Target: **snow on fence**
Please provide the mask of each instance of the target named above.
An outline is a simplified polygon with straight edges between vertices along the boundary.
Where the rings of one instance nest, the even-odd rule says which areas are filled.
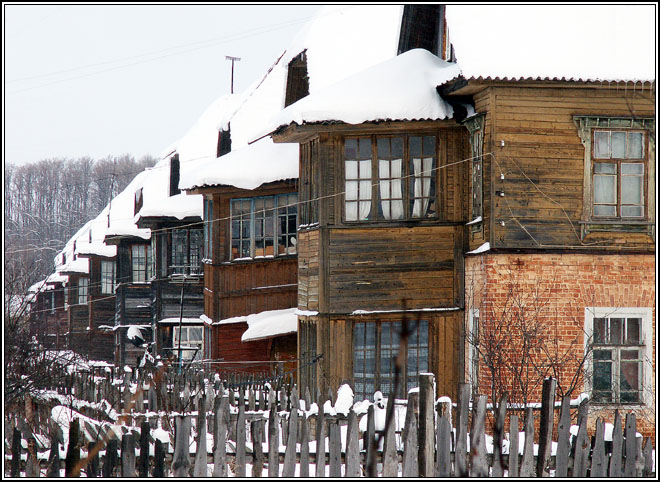
[[[112,477],[214,476],[259,477],[325,476],[442,477],[487,476],[502,477],[565,476],[627,477],[654,476],[652,440],[637,437],[635,414],[626,414],[624,427],[617,411],[611,437],[605,435],[605,423],[598,418],[594,437],[587,434],[588,399],[579,404],[577,427],[570,424],[570,398],[563,398],[555,428],[555,380],[545,379],[540,413],[539,434],[535,434],[534,409],[525,408],[522,432],[518,411],[507,411],[505,399],[492,411],[493,435],[486,434],[487,408],[485,395],[470,402],[471,385],[461,384],[455,406],[446,396],[436,400],[433,374],[421,374],[419,389],[411,390],[406,400],[383,399],[377,391],[374,402],[354,402],[351,388],[344,384],[335,395],[330,392],[324,400],[319,392],[312,404],[308,390],[300,400],[295,385],[279,381],[278,385],[215,380],[212,384],[202,375],[146,381],[127,371],[123,380],[72,377],[57,395],[50,393],[50,434],[46,437],[30,433],[26,423],[7,431],[6,448],[12,447],[6,461],[10,476],[77,475]],[[509,433],[503,430],[508,419]]]

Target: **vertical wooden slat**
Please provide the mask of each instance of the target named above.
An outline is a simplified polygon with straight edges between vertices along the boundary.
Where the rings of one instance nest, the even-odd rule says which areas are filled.
[[[262,477],[263,473],[264,455],[261,440],[261,432],[263,425],[261,425],[261,421],[253,421],[251,424],[251,437],[253,449],[252,477]]]
[[[287,425],[288,437],[286,441],[286,447],[282,473],[282,477],[293,477],[295,473],[298,426],[298,402],[297,391],[295,387],[291,395],[291,408]]]
[[[470,444],[471,464],[470,477],[488,477],[488,467],[486,457],[485,432],[486,395],[479,395],[476,403],[473,407],[472,420],[472,424],[470,436]]]
[[[432,477],[434,472],[434,438],[435,433],[434,426],[434,401],[435,395],[433,374],[420,374],[419,379],[420,394],[419,397],[419,425],[418,429],[419,447],[419,456],[418,460],[420,477]]]
[[[349,412],[348,421],[346,446],[345,477],[359,477],[360,473],[360,463],[359,440],[357,414],[352,408]]]
[[[341,451],[340,428],[337,420],[328,420],[329,434],[329,476],[332,478],[337,478],[341,476]]]
[[[277,404],[273,392],[271,392],[269,420],[268,423],[268,446],[269,450],[268,457],[268,478],[279,477],[279,417],[277,409]]]
[[[534,440],[534,420],[533,411],[530,407],[525,410],[525,428],[524,430],[525,436],[523,454],[520,470],[520,476],[529,478],[533,476],[534,472],[533,462],[534,462],[533,444]]]
[[[118,439],[112,437],[108,442],[106,448],[106,453],[102,472],[102,476],[105,478],[113,477],[113,474],[118,461],[118,457],[117,453],[118,449]],[[59,474],[59,467],[58,472]]]
[[[438,414],[437,445],[436,466],[435,477],[449,477],[451,473],[451,427],[447,418]]]
[[[461,383],[459,386],[459,395],[458,402],[456,446],[455,451],[455,477],[466,477],[468,473],[466,453],[467,453],[467,440],[468,422],[469,400],[471,388],[470,384],[465,384]]]
[[[47,477],[60,477],[60,467],[59,444],[58,429],[57,425],[53,422],[50,429],[50,452],[48,462]]]
[[[227,477],[226,450],[227,429],[229,420],[229,398],[223,394],[218,402],[216,397],[216,407],[214,419],[215,428],[214,457],[214,462],[213,477]]]
[[[636,443],[636,417],[634,413],[627,413],[625,420],[625,460],[623,477],[635,477],[636,471],[637,446]]]
[[[136,456],[135,451],[135,439],[132,433],[123,434],[121,445],[121,476],[125,478],[131,478],[135,477]]]
[[[300,451],[300,468],[299,475],[301,478],[305,478],[309,477],[309,427],[307,417],[305,414],[303,414],[300,421],[300,442],[301,446]],[[305,407],[308,407],[307,402]]]
[[[174,452],[172,462],[172,472],[174,477],[188,477],[188,472],[190,465],[189,449],[190,427],[190,416],[180,415],[175,415],[175,437]]]
[[[575,443],[575,451],[572,477],[585,477],[588,468],[590,445],[587,432],[587,417],[584,416],[580,419],[578,433]]]
[[[383,471],[382,476],[385,477],[396,477],[398,474],[398,457],[395,436],[395,417],[394,415],[384,435],[383,455],[382,456]],[[393,405],[395,396],[391,395],[388,399],[387,413],[394,409]],[[431,448],[431,460],[432,458],[432,445]],[[395,415],[394,411],[390,412]]]
[[[536,471],[537,477],[549,477],[549,466],[551,451],[554,416],[554,403],[556,387],[556,380],[552,378],[547,378],[543,380],[542,397],[542,402],[540,424],[539,448]]]
[[[165,476],[165,466],[164,462],[167,449],[167,444],[163,444],[160,439],[156,439],[155,444],[154,461],[153,478],[160,478]]]
[[[509,455],[509,477],[519,477],[519,420],[517,415],[511,415],[509,425],[509,438],[510,442]]]
[[[642,474],[642,477],[650,477],[653,472],[653,453],[652,440],[650,437],[646,437],[645,440],[643,450],[642,452],[644,460],[644,466]]]
[[[558,426],[558,435],[556,459],[556,469],[555,473],[556,477],[566,477],[568,474],[568,469],[570,446],[570,396],[563,396],[562,401],[560,415]]]
[[[143,478],[148,476],[149,462],[149,437],[150,425],[148,421],[141,422],[140,439],[139,445],[140,447],[140,457],[138,463],[138,476]]]
[[[601,478],[606,476],[606,457],[604,443],[604,424],[602,418],[598,417],[596,423],[596,430],[594,438],[594,443],[592,455],[590,477],[597,477]]]
[[[88,477],[97,477],[100,475],[99,470],[99,458],[98,451],[95,451],[96,446],[98,445],[102,446],[102,441],[96,442],[88,442],[88,454],[95,453],[90,459],[87,466]]]
[[[196,444],[197,452],[194,463],[193,472],[193,477],[207,477],[207,426],[206,403],[206,397],[202,392],[198,402],[198,412],[196,424],[197,436]]]
[[[366,448],[366,471],[367,477],[376,477],[376,458],[377,456],[376,451],[377,447],[375,445],[375,428],[374,409],[374,405],[370,405],[368,409],[367,418],[367,430],[364,434],[363,439],[363,447]]]
[[[496,411],[496,417],[494,429],[493,448],[493,460],[491,476],[494,477],[502,477],[504,464],[503,459],[502,447],[504,432],[504,427],[506,415],[507,399],[506,394],[503,394],[500,399]]]
[[[316,456],[315,477],[325,477],[325,444],[326,432],[325,425],[324,402],[319,392],[317,395],[319,413],[318,413],[316,429]]]
[[[80,473],[79,467],[78,467],[80,459],[80,427],[78,418],[74,418],[70,423],[69,434],[69,441],[65,463],[65,477],[79,477]]]
[[[16,428],[14,428],[13,431],[11,450],[12,458],[10,466],[10,475],[13,479],[19,477],[20,473],[21,451],[21,432]],[[67,476],[70,476],[68,468],[69,466],[69,451],[66,457]],[[70,425],[73,426],[73,421]]]
[[[236,424],[236,447],[235,470],[235,477],[245,477],[246,473],[246,434],[245,411],[245,404],[243,387],[239,389],[238,406],[238,414]]]

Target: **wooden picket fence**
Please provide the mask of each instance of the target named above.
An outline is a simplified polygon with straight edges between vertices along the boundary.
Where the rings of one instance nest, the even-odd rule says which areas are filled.
[[[286,382],[275,386],[265,383],[248,384],[216,380],[210,385],[204,373],[166,379],[167,383],[143,385],[138,375],[126,373],[123,386],[128,388],[131,379],[139,382],[136,392],[117,390],[123,384],[94,381],[95,391],[82,380],[72,380],[64,390],[94,399],[104,395],[123,410],[120,430],[110,430],[109,425],[97,426],[75,418],[71,421],[65,460],[60,460],[58,444],[62,436],[52,429],[50,455],[39,461],[34,440],[28,440],[27,460],[21,463],[21,431],[14,429],[11,444],[10,476],[58,475],[62,468],[66,477],[79,475],[111,477],[215,476],[292,477],[327,476],[440,477],[491,476],[530,477],[539,476],[654,477],[651,439],[637,438],[635,414],[626,414],[624,427],[617,411],[615,416],[612,442],[604,440],[604,421],[598,418],[592,438],[587,435],[588,403],[582,403],[578,410],[578,434],[571,437],[570,398],[562,399],[555,428],[555,380],[545,379],[540,414],[539,433],[535,434],[534,409],[525,408],[523,424],[524,441],[519,448],[520,419],[516,411],[507,411],[505,399],[489,415],[494,421],[492,451],[486,445],[486,427],[488,412],[485,396],[479,396],[470,404],[470,385],[461,384],[456,405],[436,403],[433,374],[420,375],[419,391],[411,391],[406,401],[389,398],[385,414],[394,413],[397,403],[407,406],[402,431],[397,432],[393,417],[387,415],[384,426],[376,420],[376,409],[372,403],[367,410],[366,430],[361,431],[357,413],[352,409],[344,413],[311,410],[310,395],[306,390],[302,404],[294,384]],[[338,405],[331,392],[325,400],[316,392],[317,407]],[[508,420],[509,452],[504,451],[505,424]],[[557,435],[557,453],[551,454],[553,432]],[[191,428],[194,420],[196,437],[191,445]],[[212,448],[207,442],[207,431],[213,434]],[[534,454],[534,439],[538,440],[538,454]],[[163,433],[171,433],[169,441],[163,441]]]

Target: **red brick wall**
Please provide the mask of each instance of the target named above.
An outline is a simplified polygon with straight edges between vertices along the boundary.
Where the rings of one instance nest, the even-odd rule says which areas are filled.
[[[567,390],[585,352],[585,307],[652,308],[651,331],[644,334],[646,343],[652,344],[652,381],[646,406],[619,406],[622,416],[632,410],[637,414],[638,431],[646,436],[655,436],[655,255],[525,254],[488,254],[466,257],[466,327],[471,309],[479,309],[480,321],[480,350],[486,350],[500,343],[490,354],[500,356],[502,367],[514,367],[499,370],[500,377],[494,383],[511,394],[508,400],[523,398],[520,386],[525,385],[529,390],[528,401],[539,402],[543,375],[554,375],[562,389]],[[491,373],[481,357],[479,368],[479,393],[491,396]],[[613,406],[604,407],[593,404],[590,411],[590,424],[595,424],[596,417],[601,416],[608,422],[613,422]],[[529,353],[528,367],[536,365],[541,368],[531,368],[522,383],[516,383],[515,370],[519,370],[525,353]],[[527,332],[532,332],[531,342],[538,341],[538,346],[524,351],[520,326],[524,325]],[[588,389],[582,376],[570,396],[574,399]],[[469,381],[467,353],[470,349],[466,345],[466,380]]]

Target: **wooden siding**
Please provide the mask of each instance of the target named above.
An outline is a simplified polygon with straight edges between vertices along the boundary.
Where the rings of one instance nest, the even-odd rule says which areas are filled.
[[[507,87],[493,87],[478,96],[477,110],[488,109],[487,127],[489,135],[483,149],[494,153],[488,189],[491,201],[491,246],[498,248],[556,248],[569,247],[598,248],[593,242],[605,243],[606,249],[618,250],[624,247],[653,250],[654,241],[650,236],[621,232],[590,235],[581,240],[580,223],[583,212],[584,149],[573,119],[573,115],[591,115],[633,117],[654,116],[654,100],[651,93],[622,88],[537,88]],[[504,192],[504,197],[498,196],[497,192]],[[503,172],[505,180],[499,179]]]
[[[426,227],[410,227],[333,229],[328,232],[328,311],[332,313],[350,313],[356,310],[378,310],[403,309],[403,299],[408,309],[439,307],[453,307],[461,297],[459,287],[462,271],[455,261],[455,246],[462,246],[461,226],[430,226]]]
[[[319,241],[320,233],[319,229],[308,231],[298,231],[298,305],[299,309],[304,310],[317,311],[319,308]]]

